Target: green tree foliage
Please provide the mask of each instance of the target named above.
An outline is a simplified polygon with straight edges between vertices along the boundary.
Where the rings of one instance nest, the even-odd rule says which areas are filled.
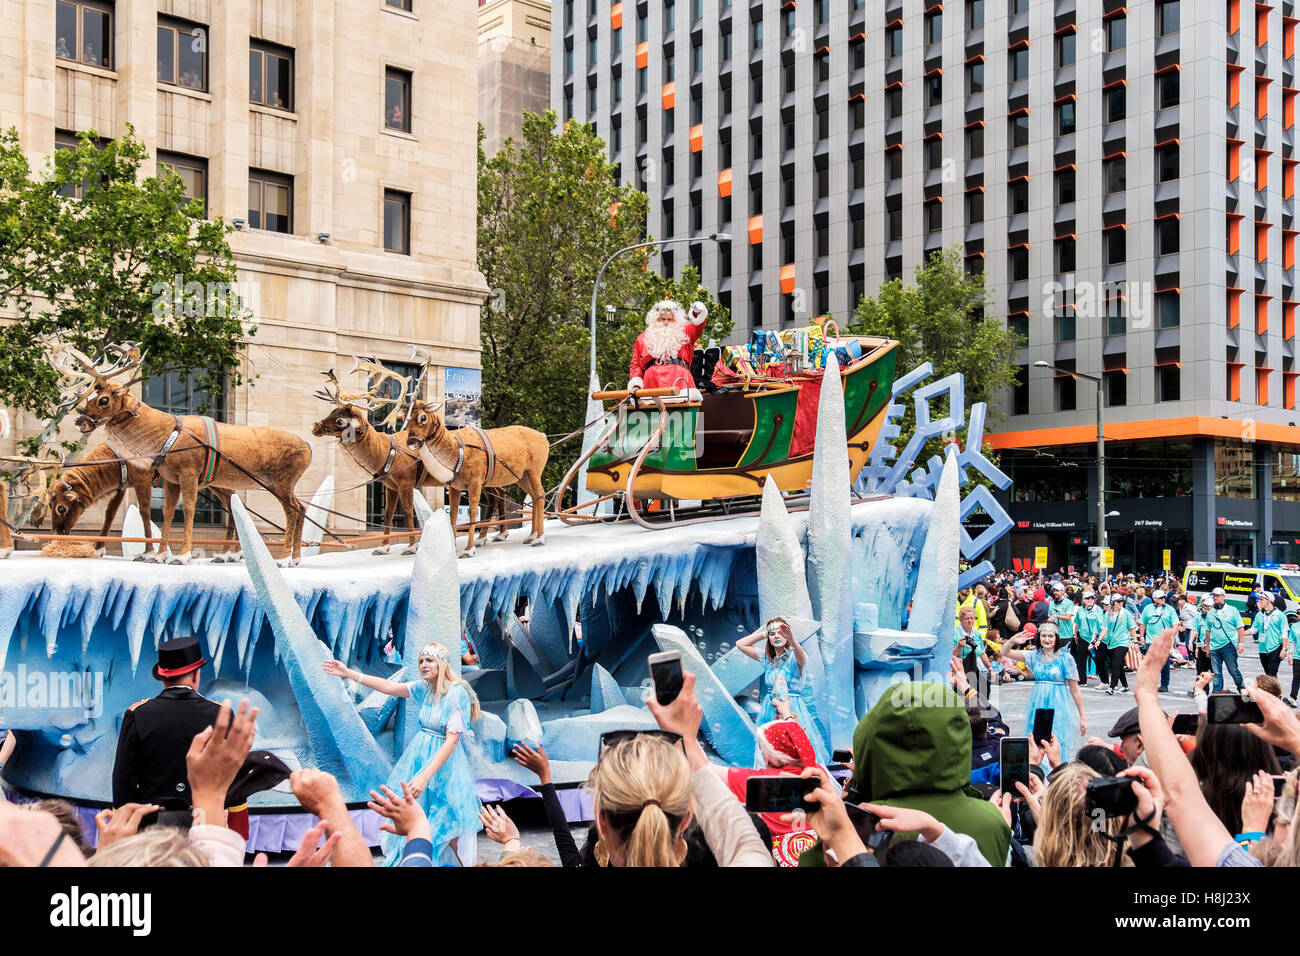
[[[964,374],[966,406],[982,401],[989,404],[989,422],[1001,421],[1000,395],[1016,383],[1018,371],[1014,361],[1018,338],[1000,322],[983,315],[988,302],[983,274],[965,275],[959,246],[932,254],[927,262],[916,269],[912,286],[905,286],[900,279],[883,283],[875,297],[864,296],[854,313],[851,327],[845,331],[899,340],[897,368],[901,374],[927,361],[933,364],[936,379],[956,373]],[[909,403],[895,445],[901,451],[915,430],[915,417]],[[925,444],[917,460],[926,461],[931,455],[942,454],[943,440],[935,439]],[[935,416],[942,412],[936,402]]]
[[[147,357],[142,370],[147,376],[177,369],[199,373],[200,384],[210,387],[240,383],[239,366],[245,336],[244,309],[236,291],[236,270],[226,235],[232,230],[221,219],[205,220],[202,202],[186,200],[182,179],[162,168],[156,177],[140,177],[147,152],[128,124],[126,136],[102,143],[93,130],[80,134],[77,149],[57,150],[44,169],[34,173],[21,149],[16,129],[0,133],[0,306],[17,312],[17,321],[0,324],[0,403],[48,418],[59,400],[59,379],[43,358],[44,342],[55,339],[72,344],[96,358],[107,343],[137,341]]]
[[[537,114],[525,112],[520,141],[508,140],[494,157],[487,159],[480,141],[478,187],[478,265],[491,291],[481,310],[483,415],[486,426],[525,425],[558,437],[581,427],[585,415],[588,383],[590,301],[596,278],[605,260],[618,249],[645,241],[646,195],[630,185],[618,185],[605,143],[586,125],[570,122],[560,129],[554,110]],[[674,297],[688,304],[698,297],[711,309],[706,335],[721,339],[730,330],[731,318],[699,285],[699,274],[687,268],[676,282],[664,280],[649,269],[652,249],[629,252],[611,261],[602,276],[597,312],[598,379],[623,388],[634,341],[644,326],[644,313],[657,298]],[[549,489],[577,455],[581,442],[576,438],[554,450],[545,480]]]

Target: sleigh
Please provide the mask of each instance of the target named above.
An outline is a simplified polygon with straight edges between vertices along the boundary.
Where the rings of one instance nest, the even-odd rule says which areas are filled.
[[[560,510],[559,516],[570,523],[597,520],[595,504],[614,500],[613,518],[625,514],[647,528],[757,508],[765,481],[770,475],[782,492],[800,495],[810,486],[813,464],[813,445],[823,375],[807,373],[779,379],[752,379],[702,394],[699,401],[691,401],[669,389],[596,392],[592,397],[608,405],[593,448],[573,465],[559,488],[557,503],[585,463],[587,467],[586,489],[598,497],[579,506]],[[866,463],[886,416],[894,378],[897,342],[882,338],[858,337],[862,356],[841,371],[850,477],[855,479]]]

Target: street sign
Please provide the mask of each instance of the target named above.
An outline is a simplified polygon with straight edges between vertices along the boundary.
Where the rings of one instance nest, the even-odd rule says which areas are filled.
[[[1170,571],[1172,566],[1171,557],[1171,549],[1162,549],[1163,567],[1164,571]]]
[[[1035,565],[1039,568],[1045,568],[1048,559],[1047,555],[1048,551],[1046,547],[1035,547]]]
[[[1102,549],[1101,567],[1107,569],[1112,569],[1114,566],[1114,550],[1109,548]]]

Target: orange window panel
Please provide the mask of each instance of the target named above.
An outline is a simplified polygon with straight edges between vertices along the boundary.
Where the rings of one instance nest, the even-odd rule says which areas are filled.
[[[1228,288],[1227,293],[1227,328],[1231,330],[1239,327],[1240,321],[1240,297],[1242,293],[1241,289]]]
[[[760,244],[763,239],[763,216],[760,214],[750,218],[748,224],[747,230],[749,239],[751,245]]]
[[[1282,181],[1282,195],[1283,199],[1290,199],[1294,193],[1295,169],[1297,161],[1284,159],[1282,165],[1283,176]]]
[[[1256,79],[1256,103],[1255,110],[1257,118],[1262,118],[1268,115],[1268,88],[1270,81],[1266,79]]]
[[[1296,90],[1283,90],[1283,123],[1284,129],[1289,129],[1293,128],[1295,119],[1295,104]]]
[[[636,65],[638,69],[645,69],[648,65],[648,56],[649,46],[648,41],[641,41],[636,48]]]
[[[791,294],[795,291],[796,285],[796,267],[794,264],[782,265],[780,273],[780,289],[782,294]]]
[[[1296,407],[1296,383],[1297,373],[1283,373],[1283,404],[1285,408],[1294,410]]]
[[[1268,16],[1269,10],[1266,8],[1257,8],[1256,19],[1256,39],[1257,47],[1262,47],[1267,43],[1268,37]]]
[[[1289,269],[1293,268],[1295,259],[1295,245],[1296,235],[1295,231],[1285,230],[1283,233],[1283,269]]]
[[[1240,149],[1241,143],[1230,140],[1227,145],[1226,162],[1226,173],[1228,182],[1235,182],[1239,176],[1239,165]]]
[[[1255,258],[1256,262],[1261,263],[1266,262],[1268,257],[1268,238],[1269,224],[1257,224],[1255,231]]]
[[[1240,401],[1240,375],[1242,367],[1241,363],[1226,363],[1226,370],[1227,377],[1226,388],[1227,401]]]
[[[703,125],[696,125],[691,127],[689,137],[690,151],[694,153],[702,151],[703,139]]]
[[[1284,18],[1283,25],[1283,38],[1284,58],[1290,59],[1294,54],[1294,44],[1296,20],[1291,18]]]
[[[1268,310],[1269,296],[1255,296],[1255,334],[1262,335],[1267,332],[1269,314]]]
[[[675,83],[671,81],[663,85],[662,96],[662,104],[664,109],[670,109],[674,108],[675,102]]]
[[[1240,242],[1240,226],[1242,215],[1228,213],[1226,223],[1226,242],[1228,255],[1235,255],[1239,252]]]
[[[611,29],[617,30],[621,28],[623,24],[623,2],[617,2],[611,5],[610,14]]]
[[[1227,31],[1229,35],[1237,33],[1240,27],[1240,0],[1228,0],[1227,17]]]
[[[1255,152],[1255,163],[1256,189],[1261,192],[1268,187],[1268,161],[1271,151],[1257,149]]]
[[[719,172],[718,177],[718,192],[721,197],[730,197],[732,194],[732,170],[729,168]]]
[[[1284,302],[1282,307],[1283,317],[1283,328],[1282,330],[1283,338],[1289,340],[1294,338],[1295,326],[1295,317],[1296,303]]]
[[[1243,68],[1235,65],[1229,65],[1227,75],[1227,108],[1231,109],[1238,106],[1240,97],[1240,78]]]
[[[1265,405],[1268,403],[1270,370],[1266,369],[1256,368],[1256,400],[1258,404]]]

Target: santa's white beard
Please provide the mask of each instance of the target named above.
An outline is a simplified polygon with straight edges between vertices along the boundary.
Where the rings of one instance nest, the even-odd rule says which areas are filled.
[[[656,322],[646,329],[643,335],[643,343],[647,352],[654,358],[662,360],[677,357],[680,349],[687,341],[686,331],[680,322],[665,326]]]

